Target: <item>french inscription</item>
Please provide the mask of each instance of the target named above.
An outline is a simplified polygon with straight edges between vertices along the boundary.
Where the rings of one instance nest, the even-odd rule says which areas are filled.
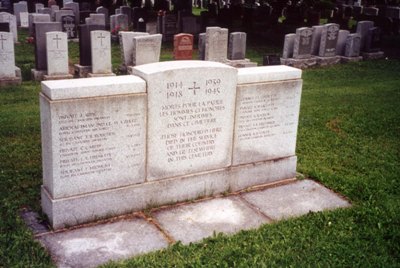
[[[182,102],[176,101],[172,104],[162,104],[159,116],[165,125],[167,133],[161,134],[160,139],[163,143],[166,149],[166,156],[169,162],[189,160],[197,158],[206,158],[212,156],[216,148],[216,140],[222,131],[221,127],[217,127],[217,118],[225,109],[224,99],[218,96],[221,92],[220,86],[222,80],[218,78],[213,78],[202,81],[185,82],[183,81],[170,81],[165,83],[165,98],[168,100],[174,99],[178,100],[185,97],[185,99],[190,95],[194,97],[198,95],[212,96],[206,100],[202,100],[187,102]]]

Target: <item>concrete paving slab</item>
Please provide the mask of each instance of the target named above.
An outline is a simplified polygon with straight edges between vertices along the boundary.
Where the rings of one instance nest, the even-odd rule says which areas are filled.
[[[323,186],[311,180],[301,180],[293,183],[272,188],[270,188],[260,191],[243,194],[243,198],[256,207],[258,207],[262,213],[275,220],[284,219],[304,215],[311,211],[313,212],[350,206],[349,202]]]
[[[246,229],[256,228],[262,224],[272,222],[269,219],[258,213],[250,207],[238,196],[232,196],[225,198],[217,198],[192,204],[179,206],[158,211],[153,214],[154,218],[158,221],[161,227],[173,238],[177,241],[181,241],[183,244],[187,244],[198,241],[206,237],[212,236],[214,232],[233,233]]]
[[[111,260],[123,259],[144,253],[157,250],[168,246],[168,242],[161,232],[153,225],[141,218],[132,219],[81,228],[64,232],[56,233],[50,233],[39,237],[38,239],[49,251],[58,267],[95,267]]]

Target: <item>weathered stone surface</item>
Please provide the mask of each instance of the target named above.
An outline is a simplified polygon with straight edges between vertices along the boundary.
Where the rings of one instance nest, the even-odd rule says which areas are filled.
[[[366,45],[366,41],[368,33],[368,30],[373,27],[374,27],[374,22],[372,21],[359,21],[357,24],[356,34],[357,33],[359,34],[361,39],[360,42],[360,50],[363,51],[364,51]]]
[[[349,202],[337,196],[337,195],[321,185],[310,180],[302,180],[294,183],[278,187],[250,193],[242,195],[249,202],[260,209],[263,213],[275,220],[279,220],[303,215],[312,212],[316,212],[324,210],[350,206]]]
[[[316,57],[312,56],[314,57],[301,59],[293,58],[289,58],[287,59],[281,58],[281,64],[301,69],[306,69],[315,66],[317,63]]]
[[[258,227],[263,224],[271,222],[270,220],[250,208],[238,197],[229,197],[227,198],[220,198],[209,200],[187,205],[170,208],[156,212],[154,216],[164,230],[173,237],[176,241],[180,241],[184,244],[188,244],[192,242],[197,242],[216,233],[222,232],[229,234],[235,233],[241,230],[253,229]]]
[[[61,23],[57,22],[37,22],[34,24],[35,30],[35,56],[36,70],[44,71],[47,70],[46,41],[46,33],[49,32],[56,31],[61,32],[62,30]]]
[[[146,96],[140,93],[146,92],[144,81],[136,77],[121,77],[81,79],[74,83],[63,81],[50,81],[42,82],[42,94],[40,100],[41,107],[43,175],[44,186],[54,199],[139,183],[144,181],[145,163],[145,126]],[[117,91],[125,95],[116,95]]]
[[[147,178],[151,181],[181,175],[226,167],[231,164],[232,140],[237,73],[236,69],[217,63],[197,61],[186,61],[184,65],[177,61],[151,64],[135,67],[132,72],[147,81],[148,103],[148,141]]]
[[[327,66],[336,64],[340,63],[341,59],[341,56],[334,56],[332,57],[316,57],[317,65],[322,66]]]
[[[137,36],[142,36],[149,35],[148,33],[136,32],[120,31],[119,34],[119,39],[121,51],[122,63],[123,66],[133,66],[133,48],[134,50],[133,42],[133,38]]]
[[[318,55],[319,53],[321,39],[322,31],[323,30],[325,26],[323,25],[315,25],[317,26],[312,26],[313,32],[311,43],[311,54],[314,55]]]
[[[208,61],[224,62],[227,60],[228,40],[228,29],[224,28],[216,27],[207,27],[206,31],[205,50],[205,60]]]
[[[296,35],[297,34],[287,34],[285,35],[284,44],[282,58],[286,59],[287,58],[292,58],[293,56],[294,43]]]
[[[155,35],[139,36],[135,36],[133,39],[133,51],[132,62],[133,66],[141,65],[151,63],[158,62],[160,58],[161,47],[162,35],[160,34],[153,34]]]
[[[336,55],[343,56],[345,53],[346,44],[347,38],[350,33],[349,31],[345,30],[339,30],[338,38],[336,48]]]
[[[311,56],[311,46],[312,42],[311,41],[313,33],[313,28],[303,27],[302,28],[298,28],[296,31],[296,35],[295,40],[293,52],[293,58],[300,59],[306,58],[310,58]]]
[[[10,78],[14,78],[16,77],[15,68],[15,60],[14,49],[13,34],[8,32],[0,32],[0,79]]]
[[[65,232],[55,233],[50,233],[42,236],[38,239],[48,250],[54,258],[58,267],[96,267],[111,260],[119,260],[128,258],[137,255],[164,248],[168,246],[168,242],[157,228],[153,225],[140,218],[134,218],[126,220],[98,225],[85,227],[78,229]]]
[[[34,36],[35,31],[34,28],[34,23],[39,22],[50,22],[51,20],[50,15],[48,14],[29,14],[29,34],[30,36]]]
[[[229,38],[228,55],[228,59],[231,60],[240,60],[245,59],[246,51],[246,46],[247,34],[244,32],[234,32],[230,34]]]
[[[199,60],[205,60],[205,48],[206,34],[204,33],[200,33],[198,37],[198,54]]]
[[[336,54],[336,47],[338,39],[339,29],[339,25],[334,23],[330,23],[323,26],[325,27],[322,29],[320,45],[319,50],[319,56],[322,57],[334,57]]]
[[[9,28],[13,36],[14,43],[17,43],[18,41],[18,34],[17,25],[16,16],[6,12],[0,12],[0,22],[5,22],[9,23]]]
[[[360,53],[361,38],[359,34],[355,33],[357,34],[349,34],[346,40],[345,51],[344,56],[347,57],[359,57]]]
[[[234,139],[233,162],[234,165],[281,158],[295,155],[295,151],[300,104],[301,89],[302,87],[301,74],[299,71],[296,79],[272,82],[264,82],[260,83],[248,81],[248,83],[238,84],[237,92],[236,113]],[[273,77],[275,71],[278,75],[290,67],[279,66],[274,68],[264,67],[264,75],[270,72]],[[262,80],[255,77],[254,81]],[[241,72],[238,73],[240,78]]]
[[[20,22],[21,28],[29,28],[29,13],[27,12],[21,12],[20,15]]]

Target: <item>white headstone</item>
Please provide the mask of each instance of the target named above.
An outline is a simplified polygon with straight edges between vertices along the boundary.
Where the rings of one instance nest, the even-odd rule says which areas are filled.
[[[227,60],[228,40],[228,29],[224,28],[216,27],[207,27],[206,31],[205,52],[205,61],[211,61],[224,62]]]
[[[91,36],[91,42],[92,64],[92,74],[105,74],[112,73],[111,54],[111,42],[110,33],[107,31],[96,30],[90,32]]]
[[[133,53],[132,62],[133,66],[135,66],[150,63],[158,62],[160,58],[162,35],[160,34],[153,34],[155,35],[141,36],[137,36],[133,38]]]
[[[14,46],[13,37],[12,33],[6,32],[0,32],[0,79],[3,78],[15,77],[15,63]]]
[[[51,76],[56,75],[64,75],[69,73],[68,62],[68,47],[67,34],[63,32],[46,32],[46,41],[47,63],[47,75]]]
[[[226,167],[231,164],[232,140],[236,92],[237,70],[220,63],[200,61],[187,61],[183,64],[178,61],[142,65],[133,68],[133,73],[143,78],[147,82],[148,102],[148,135],[147,179],[151,181],[181,175]]]
[[[13,35],[14,44],[18,42],[18,36],[17,25],[16,16],[6,12],[0,12],[0,22],[8,22],[9,24],[10,30]]]
[[[27,12],[21,12],[20,15],[20,24],[22,28],[29,28],[29,13]]]
[[[133,66],[133,38],[137,36],[142,36],[149,35],[148,33],[138,32],[134,32],[123,31],[119,32],[119,39],[121,51],[122,63],[125,66]]]

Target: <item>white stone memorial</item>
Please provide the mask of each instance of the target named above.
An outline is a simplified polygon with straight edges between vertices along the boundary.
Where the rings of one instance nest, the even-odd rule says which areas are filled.
[[[188,60],[147,64],[131,68],[133,75],[43,82],[40,100],[41,114],[43,171],[42,207],[52,226],[56,229],[140,210],[160,205],[245,189],[257,185],[294,178],[296,174],[296,160],[295,150],[302,80],[301,70],[286,66],[275,66],[238,69],[217,62]]]
[[[8,32],[0,32],[0,86],[13,85],[19,85],[21,82],[21,77],[17,77],[16,75],[15,58],[14,49],[13,34]]]
[[[156,34],[152,35],[138,36],[133,37],[132,65],[134,66],[151,63],[158,62],[160,58],[162,35],[160,34]],[[128,66],[128,73],[130,73],[132,68]]]
[[[29,28],[29,13],[27,12],[22,12],[18,15],[20,15],[20,22],[21,28]]]
[[[67,79],[74,78],[70,73],[69,75],[68,54],[68,38],[66,33],[62,32],[46,32],[46,46],[47,68],[47,73],[44,77],[44,80],[48,80]]]
[[[205,54],[205,60],[207,61],[226,62],[227,58],[228,48],[228,29],[224,28],[216,27],[206,27]]]
[[[18,41],[18,33],[16,16],[6,12],[0,12],[0,22],[5,22],[9,23],[10,32],[13,34],[13,39],[14,43],[17,43]]]
[[[126,72],[128,66],[133,66],[133,51],[134,47],[133,42],[133,38],[137,36],[142,36],[149,35],[148,33],[138,32],[119,31],[119,38],[121,54],[122,61],[121,68],[122,72]]]
[[[91,39],[92,66],[92,72],[88,74],[89,77],[102,76],[112,76],[116,75],[112,72],[111,53],[111,37],[110,32],[100,30],[90,31]]]

